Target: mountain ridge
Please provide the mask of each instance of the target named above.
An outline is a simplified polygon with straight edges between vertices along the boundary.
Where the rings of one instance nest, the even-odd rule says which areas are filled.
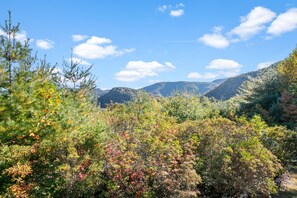
[[[99,96],[98,99],[98,103],[103,109],[107,106],[112,103],[124,103],[130,101],[135,97],[137,97],[140,93],[145,92],[158,97],[169,97],[177,92],[194,94],[195,95],[202,95],[208,91],[218,86],[224,79],[219,79],[215,82],[194,82],[188,81],[166,82],[161,82],[150,85],[139,89],[135,89],[126,87],[115,87],[106,93]],[[104,93],[102,89],[100,93]]]
[[[98,104],[103,108],[112,103],[124,103],[130,101],[135,97],[137,97],[140,93],[145,92],[158,97],[169,97],[177,92],[194,94],[195,95],[203,95],[209,98],[214,98],[218,100],[227,100],[231,98],[237,94],[241,85],[251,77],[254,78],[258,76],[262,73],[270,68],[274,67],[276,68],[279,62],[276,62],[268,67],[254,71],[252,71],[228,78],[217,79],[213,81],[209,82],[201,82],[183,81],[163,82],[159,82],[139,89],[135,89],[126,87],[114,87],[109,91],[101,90],[100,94],[103,94],[98,97]]]

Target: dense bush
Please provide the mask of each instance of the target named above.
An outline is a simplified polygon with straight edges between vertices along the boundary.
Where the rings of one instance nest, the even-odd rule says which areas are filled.
[[[161,101],[165,112],[166,111],[167,112],[169,116],[175,117],[178,123],[179,123],[183,122],[187,120],[196,120],[213,117],[217,116],[219,113],[218,108],[216,108],[216,104],[214,101],[213,103],[207,98],[194,95],[181,94],[177,93],[177,94],[169,98],[163,98]]]
[[[197,191],[196,186],[200,180],[193,167],[193,156],[188,156],[187,151],[182,148],[177,138],[174,120],[168,116],[163,112],[162,107],[156,100],[145,95],[126,105],[115,105],[104,111],[104,116],[110,128],[110,132],[111,137],[107,144],[106,153],[107,151],[105,170],[109,181],[108,186],[109,195],[122,197],[149,196],[155,197],[160,196],[162,197],[177,196],[184,193],[189,193],[197,196]]]
[[[216,119],[208,119],[201,121],[183,123],[180,128],[183,136],[187,135],[191,140],[196,142],[196,151],[198,159],[195,166],[196,170],[202,177],[201,189],[206,195],[227,196],[236,196],[234,197],[245,196],[268,195],[277,191],[274,182],[274,178],[282,168],[277,157],[262,145],[258,135],[251,125],[239,122],[234,122],[224,118],[218,118]]]

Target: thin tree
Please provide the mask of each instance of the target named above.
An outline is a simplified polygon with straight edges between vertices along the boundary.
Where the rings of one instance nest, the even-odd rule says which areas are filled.
[[[21,41],[17,39],[17,35],[20,31],[19,26],[21,24],[14,25],[12,24],[11,13],[9,10],[9,15],[8,20],[5,20],[5,25],[0,27],[3,33],[0,36],[0,72],[2,69],[1,76],[1,84],[5,87],[13,82],[13,65],[18,62],[25,62],[28,57],[29,56],[31,51],[28,44],[29,42],[29,38],[25,41]]]
[[[72,88],[74,91],[78,89],[83,88],[91,89],[94,87],[96,79],[95,77],[91,75],[90,71],[93,66],[94,65],[91,65],[87,67],[82,67],[80,66],[82,61],[83,60],[77,61],[73,58],[73,54],[71,51],[71,54],[70,61],[64,60],[63,63],[63,72],[62,76],[66,79],[64,79],[67,87],[67,82],[69,82],[72,84]],[[80,85],[77,84],[80,83]]]

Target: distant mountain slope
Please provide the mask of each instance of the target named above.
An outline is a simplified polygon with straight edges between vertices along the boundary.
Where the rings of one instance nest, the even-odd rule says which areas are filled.
[[[218,86],[220,81],[217,82],[219,83],[211,82],[192,82],[180,81],[178,82],[164,82],[156,83],[152,85],[145,87],[140,90],[142,90],[157,96],[162,96],[166,97],[170,96],[175,92],[188,92],[196,94],[203,94],[212,89],[213,89]]]
[[[223,79],[218,79],[211,82],[218,84],[219,85],[223,83],[227,78],[221,78]]]
[[[261,74],[265,71],[270,68],[276,67],[278,64],[279,63],[274,63],[276,64],[273,64],[267,68],[262,69],[255,71],[246,73],[233,77],[227,79],[222,83],[218,86],[212,90],[211,90],[204,95],[208,97],[210,98],[213,97],[216,99],[221,100],[227,100],[234,96],[238,93],[240,87],[249,77],[253,77],[254,78]]]
[[[96,98],[100,98],[99,97],[104,95],[110,91],[108,90],[103,90],[99,88],[97,88],[94,90],[94,94]]]
[[[118,87],[111,89],[109,92],[102,96],[98,98],[98,104],[99,104],[101,108],[105,108],[108,104],[115,103],[122,103],[130,101],[140,93],[140,91],[134,89],[122,87]]]
[[[175,92],[188,92],[196,94],[203,94],[209,90],[213,89],[221,83],[226,79],[219,79],[212,82],[187,82],[183,81],[177,82],[162,82],[151,85],[137,90],[129,88],[121,87],[117,87],[110,90],[105,93],[103,93],[107,91],[97,90],[98,94],[98,103],[101,108],[105,108],[108,104],[115,103],[122,103],[130,101],[139,94],[143,91],[156,96],[166,97],[170,96]]]

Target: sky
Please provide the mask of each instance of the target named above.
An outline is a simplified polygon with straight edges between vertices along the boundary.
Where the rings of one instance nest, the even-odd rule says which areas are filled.
[[[83,68],[93,64],[91,71],[97,78],[97,87],[104,89],[109,89],[113,87],[121,87],[140,88],[157,82],[170,81],[194,81],[202,82],[229,77],[263,68],[275,62],[283,60],[296,48],[297,40],[297,1],[293,0],[182,0],[140,0],[62,0],[0,0],[0,24],[4,26],[4,22],[8,17],[8,10],[12,12],[13,23],[20,23],[20,31],[17,36],[18,40],[30,39],[30,45],[33,50],[38,52],[38,57],[42,58],[46,55],[48,62],[62,69],[63,60],[68,61],[72,51],[74,60],[79,61]]]

